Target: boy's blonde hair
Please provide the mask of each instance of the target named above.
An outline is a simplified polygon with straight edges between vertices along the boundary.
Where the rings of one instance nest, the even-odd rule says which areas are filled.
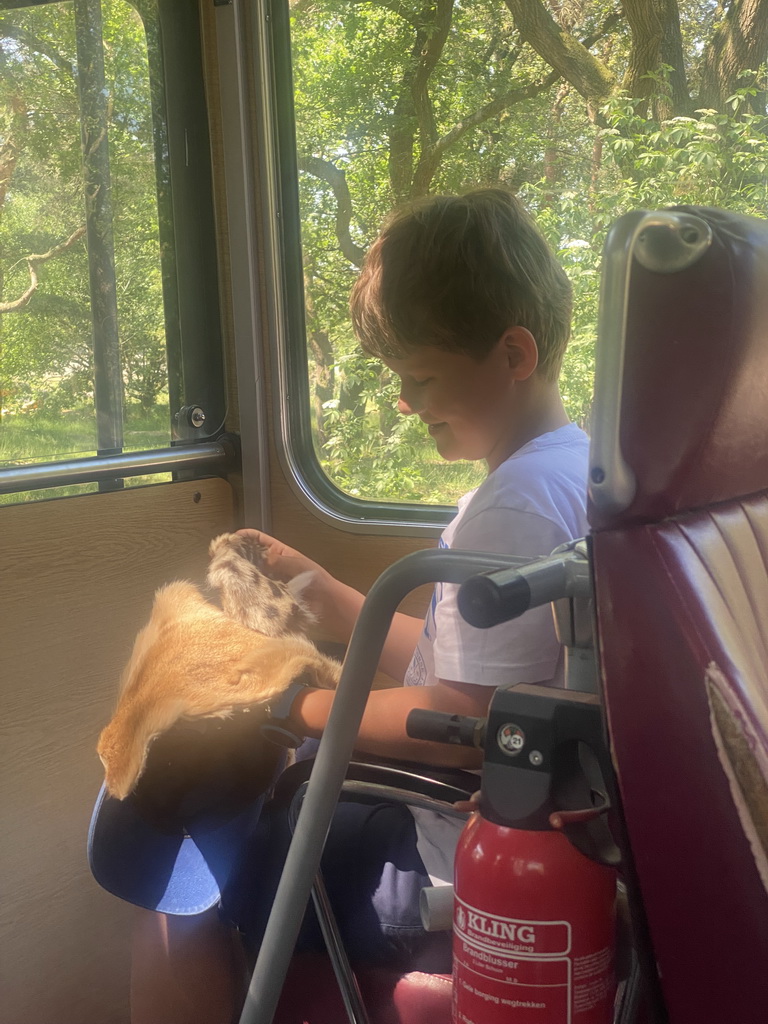
[[[377,357],[402,358],[420,347],[431,346],[468,354],[480,360],[487,355],[506,330],[517,325],[527,328],[536,340],[539,352],[538,372],[550,380],[557,379],[570,331],[572,296],[570,283],[529,214],[512,194],[501,188],[487,188],[456,196],[433,196],[396,211],[389,217],[367,255],[361,273],[351,293],[350,304],[354,328],[364,350]]]

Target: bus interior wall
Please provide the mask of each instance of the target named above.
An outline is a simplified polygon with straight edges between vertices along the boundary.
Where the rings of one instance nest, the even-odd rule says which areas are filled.
[[[243,470],[236,465],[227,477],[191,480],[0,507],[3,556],[0,568],[0,650],[2,654],[2,739],[0,803],[5,832],[0,847],[3,898],[0,904],[0,1024],[128,1024],[131,908],[101,890],[89,874],[85,835],[103,773],[95,751],[97,737],[114,708],[120,675],[135,636],[147,618],[155,589],[176,578],[204,579],[208,541],[219,532],[264,524],[243,513]],[[346,582],[364,591],[397,557],[434,543],[423,531],[419,536],[349,533],[318,518],[299,498],[277,453],[272,426],[278,419],[270,394],[270,340],[266,331],[260,339],[265,364],[267,407],[259,417],[268,434],[265,505],[272,533],[319,561]],[[233,337],[231,266],[223,175],[214,173],[219,273],[228,398],[227,431],[239,432],[241,404]],[[222,166],[214,6],[201,4],[214,168]],[[415,592],[404,609],[421,614],[429,593]]]
[[[155,588],[175,578],[203,578],[210,537],[233,526],[233,491],[223,479],[208,479],[10,506],[0,509],[4,553],[0,570],[2,679],[2,766],[0,776],[3,840],[0,846],[3,897],[0,908],[1,1021],[8,1024],[124,1024],[128,1019],[130,908],[100,889],[91,877],[86,860],[86,838],[90,814],[103,774],[95,749],[97,736],[114,709],[121,670],[129,655],[134,636],[147,619]]]

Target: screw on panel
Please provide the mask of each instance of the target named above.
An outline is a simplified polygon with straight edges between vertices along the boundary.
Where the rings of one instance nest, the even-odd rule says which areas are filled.
[[[173,418],[182,430],[185,423],[195,429],[201,428],[206,423],[206,414],[202,407],[195,405],[182,406]]]
[[[542,753],[537,750],[532,750],[529,755],[529,761],[534,767],[538,767],[542,765],[544,759]]]

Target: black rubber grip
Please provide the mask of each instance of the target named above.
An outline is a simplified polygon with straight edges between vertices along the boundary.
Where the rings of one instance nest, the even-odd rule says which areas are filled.
[[[484,720],[471,717],[416,708],[410,711],[406,721],[406,732],[409,737],[435,742],[474,747],[482,744],[482,727]]]
[[[520,616],[529,609],[531,602],[531,590],[527,579],[515,569],[504,569],[481,574],[471,577],[462,584],[458,593],[458,607],[462,616],[470,625],[480,628],[488,628]]]

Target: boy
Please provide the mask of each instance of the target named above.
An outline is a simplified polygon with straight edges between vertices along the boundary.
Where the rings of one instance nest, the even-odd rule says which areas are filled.
[[[371,249],[351,298],[352,319],[363,349],[382,360],[401,380],[399,412],[420,416],[443,459],[485,459],[489,474],[479,488],[459,501],[459,513],[443,534],[442,546],[537,557],[586,532],[585,501],[588,442],[585,434],[567,419],[556,382],[569,333],[571,294],[569,283],[531,220],[514,197],[501,189],[485,189],[459,197],[432,197],[392,216]],[[484,716],[495,687],[518,682],[562,682],[561,654],[548,608],[531,610],[522,619],[486,630],[472,629],[457,614],[455,586],[437,586],[425,623],[399,613],[393,621],[380,666],[404,686],[371,693],[358,736],[359,752],[444,766],[478,767],[478,752],[408,739],[404,726],[409,710],[417,707],[475,716]],[[337,813],[324,863],[327,883],[349,948],[368,948],[363,957],[447,971],[450,959],[447,936],[441,961],[417,925],[418,890],[429,881],[451,881],[457,822],[433,814],[352,804]],[[239,978],[229,959],[228,932],[213,913],[180,924],[145,911],[140,914],[134,969],[133,1024],[162,1019],[168,1024],[228,1021],[238,995],[227,1002],[220,993]],[[268,809],[242,878],[227,886],[222,913],[256,941],[267,915],[288,836],[278,812]],[[311,568],[315,573],[308,594],[326,630],[341,640],[348,640],[364,597],[308,559],[260,531],[247,531],[268,548],[268,564],[284,579]],[[169,935],[177,928],[193,936],[191,949],[209,953],[204,974],[189,960],[183,1008],[169,1007],[166,983],[173,975]],[[310,737],[321,736],[334,694],[307,687],[284,712],[296,733]],[[350,893],[349,870],[358,870],[357,890]],[[354,835],[354,858],[347,854]]]

